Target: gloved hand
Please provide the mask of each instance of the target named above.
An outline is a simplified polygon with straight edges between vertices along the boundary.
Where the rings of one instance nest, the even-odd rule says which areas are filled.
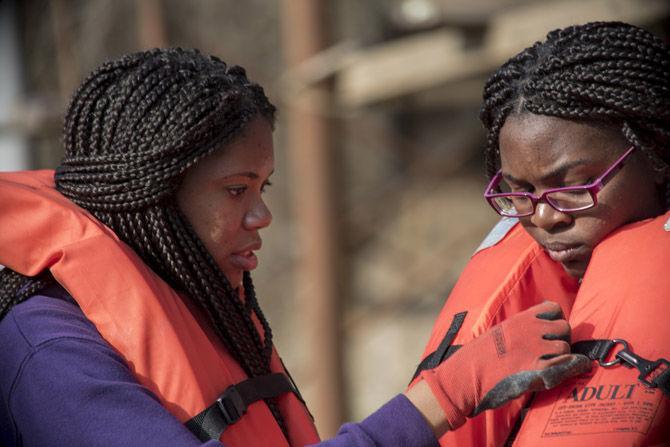
[[[551,388],[569,378],[590,370],[591,362],[585,355],[570,354],[570,326],[564,318],[560,306],[554,302],[545,301],[526,310],[493,327],[465,345],[435,369],[423,371],[420,376],[426,382],[445,413],[451,431],[462,425],[467,417],[473,417],[485,410],[498,407],[528,391],[537,391]]]

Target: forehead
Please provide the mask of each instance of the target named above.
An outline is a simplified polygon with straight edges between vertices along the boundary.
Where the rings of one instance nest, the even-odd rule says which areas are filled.
[[[499,142],[502,171],[513,170],[523,167],[538,171],[549,170],[558,165],[580,161],[597,164],[604,160],[608,160],[616,153],[625,147],[627,143],[621,134],[615,129],[588,123],[529,113],[518,115],[510,115],[500,131]]]
[[[187,174],[203,178],[214,178],[246,172],[253,172],[261,177],[270,175],[274,168],[274,152],[271,126],[264,118],[257,118],[248,123],[241,133],[223,147],[198,162]]]

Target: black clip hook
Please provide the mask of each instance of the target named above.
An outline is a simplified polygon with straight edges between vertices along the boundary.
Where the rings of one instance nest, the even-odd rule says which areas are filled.
[[[650,380],[646,379],[663,364],[665,367],[664,371],[670,368],[670,361],[662,358],[655,361],[651,361],[643,358],[635,354],[628,349],[628,344],[625,340],[617,339],[613,339],[612,348],[617,344],[623,345],[623,348],[615,354],[614,360],[607,362],[603,361],[608,356],[606,352],[599,360],[599,364],[604,367],[613,366],[620,363],[629,368],[634,367],[640,371],[638,380],[648,387],[654,388],[658,386],[656,379],[659,375],[657,375]]]

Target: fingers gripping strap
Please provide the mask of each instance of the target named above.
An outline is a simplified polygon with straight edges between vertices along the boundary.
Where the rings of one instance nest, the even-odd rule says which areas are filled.
[[[412,382],[423,370],[429,369],[433,369],[456,352],[461,346],[452,346],[451,344],[463,324],[468,311],[464,311],[454,315],[451,325],[437,349],[426,357],[418,366],[412,378]]]
[[[507,376],[486,393],[479,404],[475,408],[471,416],[475,416],[486,410],[496,408],[509,401],[527,392],[541,391],[553,388],[566,379],[588,371],[591,366],[591,362],[585,355],[572,355],[560,363],[540,370],[531,370],[523,371]]]
[[[186,427],[203,442],[213,439],[218,440],[225,429],[239,420],[245,413],[249,405],[257,401],[269,398],[277,397],[287,392],[298,394],[296,389],[286,375],[281,372],[267,375],[255,377],[231,386],[211,405],[186,423]]]

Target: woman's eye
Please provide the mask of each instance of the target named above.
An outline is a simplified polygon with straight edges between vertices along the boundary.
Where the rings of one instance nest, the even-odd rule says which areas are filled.
[[[500,185],[501,192],[524,193],[528,192],[532,193],[534,189],[530,184],[523,182],[519,182],[519,183],[511,181],[506,181]]]
[[[261,188],[261,192],[265,192],[268,187],[272,186],[272,183],[269,181],[265,181],[267,182],[264,182]]]
[[[246,191],[247,187],[245,186],[231,186],[233,187],[228,187],[227,190],[231,196],[236,197],[241,195]]]
[[[532,193],[533,191],[533,187],[528,185],[524,186],[514,185],[510,187],[512,193],[513,192],[517,192]]]

